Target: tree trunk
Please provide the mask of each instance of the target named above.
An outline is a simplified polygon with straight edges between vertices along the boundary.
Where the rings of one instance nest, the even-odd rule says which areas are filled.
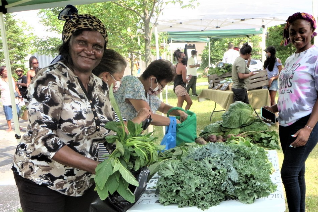
[[[145,59],[146,67],[150,64],[151,60],[151,33],[150,24],[150,20],[146,20],[144,21],[145,27],[144,25],[145,34],[145,38],[144,36],[145,42]]]
[[[133,74],[134,66],[134,56],[131,52],[130,55],[130,61],[131,71],[131,75],[135,75]]]

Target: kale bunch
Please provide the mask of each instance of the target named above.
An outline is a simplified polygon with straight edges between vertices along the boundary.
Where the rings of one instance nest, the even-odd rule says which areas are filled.
[[[167,160],[160,165],[159,172],[160,179],[158,180],[159,200],[163,205],[176,204],[180,207],[195,206],[203,210],[216,205],[225,200],[232,199],[236,199],[244,203],[252,203],[258,198],[265,197],[276,190],[276,185],[271,181],[270,176],[272,169],[271,163],[269,162],[264,149],[251,144],[243,145],[219,143],[210,143],[203,146],[190,146],[188,152],[179,159],[175,159]]]

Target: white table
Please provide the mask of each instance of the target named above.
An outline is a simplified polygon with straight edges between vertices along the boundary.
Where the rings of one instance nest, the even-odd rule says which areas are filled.
[[[245,204],[235,200],[230,200],[221,202],[220,205],[213,206],[203,212],[266,212],[285,212],[285,201],[283,192],[284,192],[280,174],[277,152],[274,150],[268,150],[268,158],[272,163],[275,170],[271,176],[271,180],[277,185],[277,190],[271,194],[267,197],[258,199],[252,204]],[[133,207],[128,210],[130,212],[141,212],[145,211],[160,212],[202,212],[202,210],[195,207],[188,207],[180,208],[176,205],[171,205],[165,206],[159,203],[159,198],[155,191],[155,186],[157,182],[158,178],[154,176],[149,182],[146,190],[142,196],[139,200]]]

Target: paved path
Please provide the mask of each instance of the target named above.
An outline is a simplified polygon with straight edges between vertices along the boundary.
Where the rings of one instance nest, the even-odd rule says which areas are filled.
[[[0,212],[17,212],[20,207],[19,197],[11,169],[12,159],[13,161],[13,156],[17,143],[18,145],[18,140],[15,139],[15,131],[8,132],[6,131],[7,127],[7,123],[4,114],[2,105],[0,103]],[[21,135],[26,131],[27,121],[21,120],[19,122],[22,128]],[[12,123],[13,129],[15,124]]]

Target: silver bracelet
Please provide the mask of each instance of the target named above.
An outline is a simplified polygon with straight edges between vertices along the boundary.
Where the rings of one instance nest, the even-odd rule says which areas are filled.
[[[309,128],[312,132],[313,128],[307,125],[304,126],[308,128]]]

